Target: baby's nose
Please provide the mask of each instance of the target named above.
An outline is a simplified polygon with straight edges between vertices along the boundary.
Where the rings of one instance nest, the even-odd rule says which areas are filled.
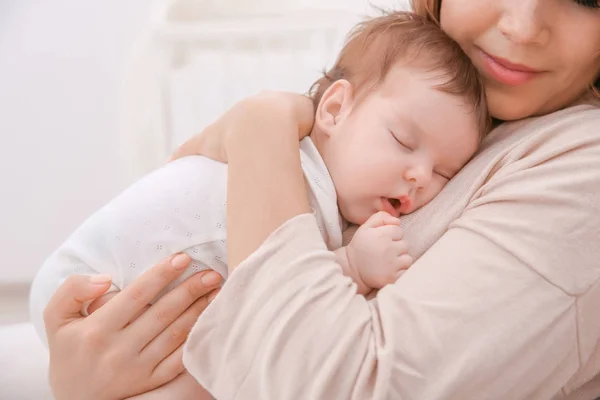
[[[411,184],[413,184],[416,189],[422,189],[426,187],[431,181],[433,173],[432,169],[422,166],[417,166],[410,169],[407,179]]]

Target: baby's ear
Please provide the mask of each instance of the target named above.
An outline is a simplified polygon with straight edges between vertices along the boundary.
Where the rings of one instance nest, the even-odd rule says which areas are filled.
[[[318,106],[315,117],[315,123],[317,128],[326,135],[330,135],[334,133],[337,125],[350,114],[353,103],[353,89],[351,83],[343,78],[335,82],[325,91]]]

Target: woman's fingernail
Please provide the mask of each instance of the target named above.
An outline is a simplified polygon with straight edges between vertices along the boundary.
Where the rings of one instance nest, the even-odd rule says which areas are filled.
[[[190,259],[188,255],[181,253],[172,258],[171,263],[172,266],[176,269],[182,269],[188,266],[190,261]]]
[[[204,274],[201,278],[201,279],[203,283],[206,287],[211,287],[216,285],[220,283],[222,279],[221,275],[214,271],[210,271],[210,272]]]
[[[91,276],[90,277],[90,281],[92,284],[99,285],[103,285],[111,282],[113,278],[109,275],[93,275]]]

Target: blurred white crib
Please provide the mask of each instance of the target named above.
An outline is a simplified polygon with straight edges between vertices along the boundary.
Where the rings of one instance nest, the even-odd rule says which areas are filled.
[[[336,7],[322,8],[293,6],[292,1],[266,0],[255,2],[173,0],[156,15],[136,49],[126,75],[123,97],[121,131],[123,155],[128,181],[132,180],[164,163],[172,149],[203,128],[238,100],[263,90],[282,90],[304,93],[320,75],[324,68],[331,65],[350,28],[366,14],[367,2],[340,2]]]

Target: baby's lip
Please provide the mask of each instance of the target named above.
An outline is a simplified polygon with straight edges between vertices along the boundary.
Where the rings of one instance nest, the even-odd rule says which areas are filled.
[[[400,214],[399,210],[395,207],[391,203],[389,198],[382,198],[382,211],[386,212],[391,215],[397,218]]]
[[[412,212],[413,205],[413,201],[410,195],[404,195],[399,197],[389,198],[382,198],[383,207],[383,211],[384,211],[395,217]],[[398,201],[392,201],[396,199]],[[398,202],[400,204],[394,204]]]
[[[413,206],[413,202],[412,198],[408,195],[405,195],[398,198],[399,202],[400,200],[400,205],[397,209],[400,215],[411,213]]]

